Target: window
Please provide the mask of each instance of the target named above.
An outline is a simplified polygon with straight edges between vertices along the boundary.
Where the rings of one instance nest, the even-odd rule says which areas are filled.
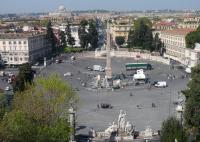
[[[4,40],[3,42],[4,46],[6,43]]]
[[[24,45],[25,44],[28,42],[24,41]]]
[[[16,41],[14,41],[13,44],[16,44]]]
[[[21,61],[24,59],[20,58],[20,62]]]
[[[10,61],[12,61],[12,58],[10,58]]]
[[[10,44],[12,44],[10,40],[9,43]]]
[[[21,44],[21,41],[17,42],[20,44]]]
[[[18,58],[16,57],[15,56],[14,61],[18,61]]]
[[[23,59],[26,61],[28,61],[28,58],[26,57]]]

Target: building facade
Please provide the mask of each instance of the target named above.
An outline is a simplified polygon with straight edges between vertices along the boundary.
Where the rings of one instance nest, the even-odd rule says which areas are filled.
[[[8,33],[0,35],[0,52],[2,60],[6,63],[4,64],[13,65],[18,65],[29,62],[29,63],[33,63],[39,58],[44,57],[50,53],[51,51],[51,47],[47,39],[46,38],[46,33],[35,33],[31,32],[33,33]]]
[[[195,30],[191,29],[176,29],[174,30],[169,30],[161,31],[160,33],[160,37],[165,46],[166,50],[165,57],[167,57],[177,61],[181,63],[186,66],[192,67],[199,63],[200,55],[200,50],[186,48],[186,45],[185,36],[189,33]]]
[[[117,19],[113,19],[112,22],[110,29],[110,32],[114,42],[115,40],[115,38],[119,36],[124,37],[126,42],[128,39],[128,35],[130,30],[133,25],[132,26],[132,22],[133,24],[132,19],[126,18],[115,18]]]

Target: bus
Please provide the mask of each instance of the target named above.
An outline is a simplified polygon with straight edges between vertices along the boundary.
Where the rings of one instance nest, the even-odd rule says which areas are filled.
[[[152,68],[151,64],[147,63],[126,63],[125,68],[126,66],[126,71],[134,70],[143,69],[147,70],[151,70]]]

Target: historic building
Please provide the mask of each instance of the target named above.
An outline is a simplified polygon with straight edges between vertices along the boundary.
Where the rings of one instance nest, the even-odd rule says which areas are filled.
[[[177,61],[187,66],[193,67],[194,66],[199,63],[200,56],[200,52],[199,48],[192,49],[186,48],[186,45],[185,36],[189,33],[195,30],[191,29],[176,29],[174,30],[165,30],[160,32],[160,37],[165,46],[166,50],[165,57],[167,57]]]
[[[47,39],[46,38],[46,33],[29,32],[27,33],[7,33],[0,35],[0,54],[2,59],[6,64],[11,65],[19,65],[28,62],[32,63],[36,61],[37,59],[41,57],[45,57],[47,55],[51,52],[51,48],[49,43]]]
[[[110,29],[111,35],[114,41],[116,37],[120,36],[124,37],[127,42],[129,32],[132,26],[133,26],[132,24],[132,20],[129,18],[115,18],[117,19],[113,19],[112,22]]]
[[[178,25],[174,22],[170,22],[160,21],[161,22],[157,22],[152,25],[152,27],[153,29],[158,31],[163,30],[171,30],[176,28],[177,26]]]
[[[71,12],[67,11],[65,7],[61,5],[60,7],[59,5],[59,8],[53,12],[50,12],[48,15],[41,17],[41,20],[52,20],[50,21],[54,24],[59,24],[66,23],[72,16]]]

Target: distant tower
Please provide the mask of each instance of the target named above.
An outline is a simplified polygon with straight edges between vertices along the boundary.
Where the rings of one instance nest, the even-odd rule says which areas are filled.
[[[111,79],[112,77],[112,71],[111,64],[110,49],[110,44],[111,46],[110,41],[110,29],[109,20],[107,23],[107,41],[106,52],[107,54],[106,59],[107,57],[105,72],[106,70],[106,76],[104,76],[108,79]]]

